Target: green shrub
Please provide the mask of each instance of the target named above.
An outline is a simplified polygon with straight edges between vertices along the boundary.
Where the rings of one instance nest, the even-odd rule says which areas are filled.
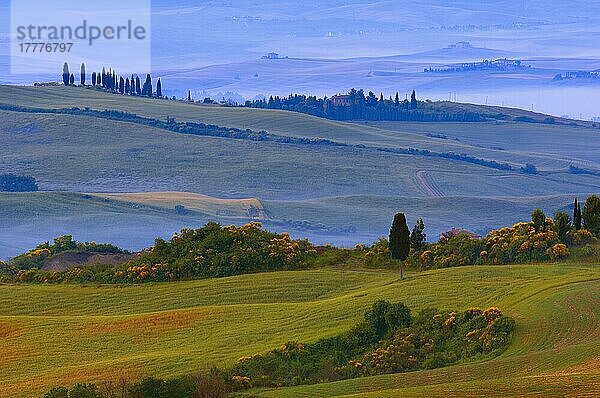
[[[51,389],[51,390],[44,394],[44,398],[69,398],[68,391],[67,387],[62,386],[58,386],[60,387],[55,387]]]

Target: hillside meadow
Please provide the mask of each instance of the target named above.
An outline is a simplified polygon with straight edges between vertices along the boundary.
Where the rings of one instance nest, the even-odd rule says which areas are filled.
[[[10,396],[27,397],[41,393],[54,385],[114,379],[124,375],[134,378],[151,375],[166,377],[206,370],[212,365],[228,366],[241,357],[264,352],[290,340],[310,342],[348,330],[376,299],[402,301],[415,310],[432,307],[462,310],[472,307],[497,307],[517,320],[515,335],[509,349],[499,357],[484,362],[418,372],[291,388],[249,392],[255,396],[343,396],[355,392],[370,396],[434,396],[453,391],[454,397],[485,392],[489,396],[520,395],[524,388],[533,394],[544,390],[549,396],[567,394],[582,396],[600,391],[598,360],[600,354],[598,304],[600,275],[597,258],[584,265],[571,262],[533,265],[459,267],[411,274],[401,282],[395,272],[335,269],[277,272],[208,280],[116,286],[50,285],[0,285],[0,331],[5,342],[0,348],[2,378],[0,388]]]

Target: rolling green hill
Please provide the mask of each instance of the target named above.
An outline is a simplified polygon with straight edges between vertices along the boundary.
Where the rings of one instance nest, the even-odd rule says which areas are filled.
[[[516,319],[517,329],[509,349],[499,357],[485,362],[411,373],[373,377],[319,385],[250,392],[258,396],[293,397],[343,396],[353,394],[372,397],[393,396],[517,396],[541,394],[545,396],[592,396],[600,392],[600,318],[598,312],[600,258],[595,258],[585,265],[557,264],[461,267],[411,274],[402,282],[395,273],[387,271],[327,270],[278,272],[199,281],[119,286],[40,285],[0,285],[0,334],[4,344],[0,345],[1,370],[0,390],[12,397],[32,397],[57,384],[72,384],[78,381],[94,381],[151,375],[164,377],[193,372],[214,365],[225,366],[244,356],[260,353],[294,339],[309,342],[347,330],[359,319],[372,302],[379,298],[404,302],[416,310],[428,307],[459,309],[496,306]]]

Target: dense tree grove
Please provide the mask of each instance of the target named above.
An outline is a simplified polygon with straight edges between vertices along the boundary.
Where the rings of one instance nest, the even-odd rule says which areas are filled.
[[[21,176],[13,174],[0,174],[0,192],[32,192],[38,190],[38,186],[36,181],[33,177],[29,176]]]
[[[410,101],[406,100],[400,101],[398,92],[394,98],[385,99],[381,93],[379,99],[371,90],[366,96],[363,90],[351,89],[343,101],[337,102],[336,97],[328,98],[319,98],[312,96],[297,94],[286,97],[272,96],[267,100],[246,101],[244,106],[255,108],[288,110],[336,120],[380,120],[399,121],[460,122],[473,122],[486,120],[484,116],[476,112],[455,108],[445,108],[437,106],[433,103],[417,100],[416,93],[412,92]]]

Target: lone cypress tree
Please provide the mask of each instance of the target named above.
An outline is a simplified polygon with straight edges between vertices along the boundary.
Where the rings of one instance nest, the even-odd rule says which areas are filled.
[[[66,61],[63,65],[63,83],[65,86],[69,85],[70,79],[70,75],[69,66],[67,62]]]
[[[191,94],[191,90],[188,90],[188,94],[187,101],[190,101],[191,103],[192,99]]]
[[[581,209],[579,204],[577,198],[575,198],[574,202],[574,206],[573,225],[575,229],[576,230],[580,230],[582,226],[582,218]]]
[[[158,98],[162,98],[162,88],[161,79],[159,78],[157,82],[156,95]]]
[[[84,63],[82,63],[80,69],[80,81],[81,85],[85,85],[86,79],[86,68]]]
[[[403,263],[408,257],[410,250],[410,232],[407,225],[404,213],[397,213],[394,217],[389,237],[389,246],[390,254],[392,259],[399,260],[400,264],[400,278],[403,279]]]

